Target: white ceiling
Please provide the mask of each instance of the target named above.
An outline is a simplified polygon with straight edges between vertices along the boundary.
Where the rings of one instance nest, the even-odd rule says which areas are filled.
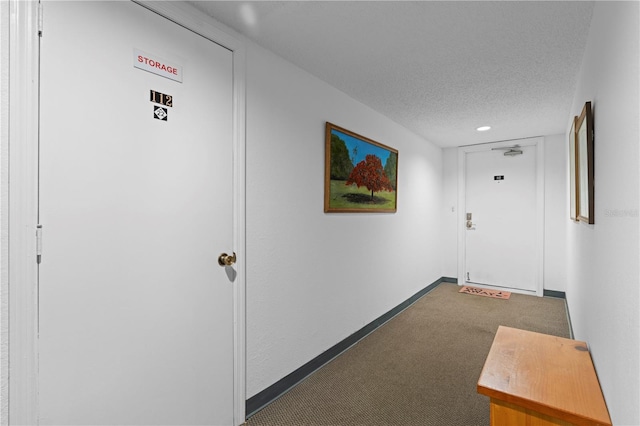
[[[256,1],[191,1],[195,7],[264,47],[344,92],[439,146],[446,147],[561,133],[565,131],[591,19],[593,2],[561,1],[442,1]],[[476,132],[476,128],[485,125],[493,126],[489,132]]]

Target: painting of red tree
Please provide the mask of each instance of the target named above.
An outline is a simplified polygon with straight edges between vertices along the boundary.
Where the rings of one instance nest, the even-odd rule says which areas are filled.
[[[375,155],[367,155],[365,159],[356,165],[351,172],[346,182],[346,185],[350,185],[355,184],[359,187],[364,186],[371,192],[371,199],[373,200],[374,196],[374,192],[385,190],[388,191],[393,191],[393,188],[389,179],[386,175],[381,160]]]
[[[324,212],[357,213],[362,212],[393,213],[397,211],[397,203],[398,151],[395,149],[335,125],[327,122],[325,137],[325,181]]]

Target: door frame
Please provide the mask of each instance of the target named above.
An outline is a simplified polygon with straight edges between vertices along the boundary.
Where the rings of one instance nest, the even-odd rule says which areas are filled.
[[[0,321],[2,325],[0,352],[1,390],[9,390],[2,393],[0,400],[0,418],[8,424],[38,424],[38,267],[36,261],[36,230],[38,222],[39,66],[39,34],[42,10],[37,0],[11,0],[0,3],[0,18],[2,33],[0,52],[3,96],[0,107],[3,114],[0,123],[0,228],[2,237],[0,241],[1,312]],[[144,7],[230,50],[233,58],[233,166],[234,250],[238,255],[233,297],[234,405],[234,424],[239,425],[245,422],[246,380],[246,305],[245,300],[246,278],[246,193],[245,172],[246,164],[245,47],[242,37],[233,31],[218,25],[191,6],[183,3],[156,2],[132,0]],[[43,244],[46,249],[46,230],[44,230]],[[46,8],[44,15],[46,32]],[[9,96],[4,96],[5,87]]]
[[[535,137],[534,138],[518,139],[475,145],[463,146],[458,148],[458,268],[457,280],[459,285],[465,285],[466,247],[466,156],[469,153],[489,151],[493,148],[510,146],[517,143],[522,146],[536,146],[536,219],[535,223],[536,231],[536,288],[535,293],[524,290],[512,289],[513,292],[525,294],[534,294],[541,297],[544,292],[544,284],[543,280],[544,274],[544,137]],[[492,286],[483,286],[489,288]]]

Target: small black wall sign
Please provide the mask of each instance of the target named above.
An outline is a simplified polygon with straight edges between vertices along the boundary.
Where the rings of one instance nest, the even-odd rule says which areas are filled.
[[[502,175],[497,175],[493,177],[495,181],[500,181],[504,180],[504,176]]]
[[[172,102],[173,100],[172,95],[163,94],[163,93],[152,90],[150,90],[150,101],[155,103],[169,107],[173,107]]]
[[[154,106],[154,118],[157,119],[164,121],[168,121],[168,110],[165,108],[158,106]]]

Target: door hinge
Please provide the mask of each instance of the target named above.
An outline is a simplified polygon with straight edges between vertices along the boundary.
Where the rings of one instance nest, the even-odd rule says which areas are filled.
[[[36,252],[37,264],[41,264],[42,252],[42,225],[38,224],[36,230]]]
[[[42,38],[43,30],[43,5],[42,3],[38,3],[38,36]]]

